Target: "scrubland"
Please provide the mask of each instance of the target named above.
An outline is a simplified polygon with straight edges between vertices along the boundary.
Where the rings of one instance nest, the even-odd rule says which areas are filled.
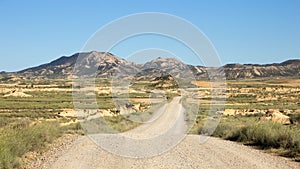
[[[20,168],[23,162],[24,154],[31,151],[42,153],[56,139],[65,134],[84,134],[84,128],[93,123],[85,123],[79,120],[89,119],[96,122],[98,118],[103,118],[116,132],[123,132],[131,129],[139,125],[138,121],[146,121],[150,119],[155,110],[164,103],[170,101],[175,96],[181,95],[178,86],[155,86],[154,83],[136,82],[130,86],[128,105],[125,109],[130,113],[122,114],[121,107],[117,107],[111,92],[111,82],[104,79],[96,79],[96,86],[95,95],[99,111],[92,111],[86,106],[87,116],[79,117],[74,110],[74,104],[80,100],[73,100],[72,93],[72,82],[67,80],[51,80],[8,82],[1,82],[0,88],[0,168]],[[244,144],[254,146],[265,151],[292,158],[300,162],[300,86],[298,79],[254,79],[250,80],[241,80],[227,81],[226,92],[226,101],[224,105],[212,105],[211,98],[210,81],[200,81],[193,83],[197,86],[197,90],[188,90],[192,100],[184,100],[183,105],[186,110],[186,121],[191,124],[190,134],[201,134],[205,133],[203,126],[208,117],[208,111],[213,107],[224,107],[224,111],[217,112],[220,122],[212,136],[240,142]],[[290,123],[273,120],[273,113],[281,113]],[[194,110],[197,102],[199,105],[196,119],[191,119]],[[119,98],[126,97],[126,93],[119,93]],[[154,103],[149,102],[150,97]],[[81,124],[86,125],[82,129]]]

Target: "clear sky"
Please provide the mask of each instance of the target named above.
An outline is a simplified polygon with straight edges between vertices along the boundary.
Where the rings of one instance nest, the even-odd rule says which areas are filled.
[[[164,12],[184,18],[195,25],[206,34],[218,51],[222,64],[231,63],[268,63],[281,62],[288,59],[300,59],[300,0],[294,0],[189,0],[185,1],[173,0],[106,0],[100,1],[50,0],[37,1],[31,0],[26,1],[8,0],[0,0],[0,44],[1,54],[0,71],[14,71],[34,66],[51,61],[58,58],[63,55],[67,56],[80,51],[85,43],[93,33],[103,26],[111,21],[123,16],[135,13],[148,12]],[[121,57],[129,52],[120,50],[113,53]],[[195,63],[187,57],[185,62]]]

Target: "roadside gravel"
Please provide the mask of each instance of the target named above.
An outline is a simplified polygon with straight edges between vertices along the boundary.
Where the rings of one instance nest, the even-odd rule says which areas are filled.
[[[133,168],[157,168],[161,169],[184,168],[222,169],[225,168],[238,169],[242,168],[259,169],[300,169],[300,164],[285,158],[271,155],[249,147],[241,145],[237,143],[219,139],[217,138],[209,138],[207,142],[200,144],[199,140],[199,136],[193,135],[189,135],[177,146],[171,150],[161,155],[150,158],[137,159],[127,158],[112,154],[98,147],[95,143],[85,136],[78,138],[73,144],[71,148],[60,157],[55,156],[55,160],[49,160],[53,163],[44,168],[55,169],[98,169]]]
[[[26,153],[23,157],[23,162],[24,164],[23,169],[43,169],[50,168],[51,165],[57,161],[57,159],[64,155],[64,154],[68,152],[68,150],[74,146],[74,144],[80,136],[79,135],[71,134],[66,134],[56,140],[50,145],[48,146],[44,152],[39,152],[41,153],[36,152],[32,152]]]

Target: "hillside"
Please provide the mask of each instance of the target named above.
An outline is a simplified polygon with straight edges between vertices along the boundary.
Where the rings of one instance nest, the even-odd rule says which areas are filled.
[[[278,64],[278,63],[262,65],[252,64],[247,64],[243,65],[239,64],[228,64],[224,66],[223,67],[226,74],[226,78],[229,79],[247,78],[264,77],[278,77],[295,76],[299,76],[300,74],[300,60],[289,60]]]
[[[117,76],[121,77],[128,76],[136,76],[140,77],[147,76],[161,76],[169,74],[175,77],[187,77],[191,72],[197,79],[208,78],[207,73],[208,67],[200,66],[187,65],[180,61],[174,58],[157,58],[144,64],[137,64],[125,60],[110,53],[98,52],[92,51],[94,52],[78,53],[71,56],[64,56],[49,63],[27,69],[17,72],[13,72],[9,73],[5,72],[0,72],[0,78],[5,79],[12,77],[20,77],[28,79],[37,78],[72,78],[72,74],[78,75],[79,73],[85,75],[90,75],[91,71],[89,70],[97,70],[97,76],[102,77]],[[294,59],[279,63],[261,65],[253,64],[228,64],[216,69],[223,70],[227,79],[257,78],[260,77],[277,77],[300,76],[300,59]],[[73,72],[76,62],[77,61],[76,68],[77,72]],[[80,59],[78,60],[79,55]]]

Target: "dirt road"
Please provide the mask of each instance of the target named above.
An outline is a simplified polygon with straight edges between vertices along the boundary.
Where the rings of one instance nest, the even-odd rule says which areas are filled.
[[[117,135],[108,134],[106,135],[93,135],[94,142],[88,136],[83,136],[76,140],[71,147],[63,155],[58,157],[55,161],[45,166],[45,168],[58,169],[96,169],[101,168],[105,169],[126,168],[179,168],[202,168],[206,169],[217,168],[260,168],[264,169],[275,168],[281,169],[288,168],[300,168],[299,163],[292,162],[288,159],[271,155],[236,143],[215,138],[210,138],[204,143],[200,143],[199,136],[194,135],[190,135],[186,137],[179,143],[170,140],[175,140],[183,136],[180,131],[184,131],[185,127],[183,123],[183,114],[184,110],[179,102],[179,98],[175,98],[172,102],[166,105],[164,112],[152,123],[145,124],[135,129],[125,133]],[[106,151],[107,149],[115,153],[127,156],[136,157],[142,157],[139,155],[146,155],[146,158],[133,158],[123,157]],[[169,148],[168,151],[159,151],[160,149]],[[160,152],[160,155],[154,155],[151,153],[157,153]],[[129,153],[122,154],[124,151],[129,151]],[[167,133],[162,136],[158,133]],[[171,147],[175,142],[176,146]],[[105,147],[100,148],[99,144]]]
[[[87,137],[80,137],[74,144],[63,156],[59,157],[57,161],[44,168],[59,169],[119,169],[134,168],[138,169],[145,168],[161,169],[184,168],[196,168],[211,169],[218,168],[222,169],[226,168],[239,169],[243,168],[270,169],[283,169],[300,168],[299,164],[292,162],[288,159],[263,153],[259,151],[233,142],[221,140],[216,138],[210,138],[205,144],[199,144],[199,136],[191,135],[185,138],[178,146],[162,155],[150,158],[140,159],[124,158],[107,152],[97,146]]]

